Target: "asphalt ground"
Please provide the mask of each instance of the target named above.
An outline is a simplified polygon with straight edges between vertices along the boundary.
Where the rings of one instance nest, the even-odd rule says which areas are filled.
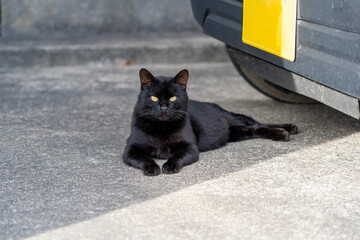
[[[309,105],[296,105],[277,102],[257,92],[243,80],[229,63],[147,64],[142,65],[112,66],[99,65],[0,69],[0,239],[248,239],[358,239],[360,228],[360,125],[358,121],[321,104]],[[265,123],[292,123],[298,125],[300,133],[292,136],[289,142],[280,142],[258,139],[229,144],[224,148],[200,154],[200,161],[184,168],[178,174],[147,177],[140,171],[122,164],[121,157],[130,128],[131,115],[140,87],[137,71],[144,66],[157,75],[174,75],[183,68],[189,68],[188,92],[191,99],[214,102],[231,111],[245,114]]]

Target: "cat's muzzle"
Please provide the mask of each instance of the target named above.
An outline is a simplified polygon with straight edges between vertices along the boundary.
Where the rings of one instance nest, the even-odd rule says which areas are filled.
[[[162,113],[166,113],[168,109],[169,108],[165,105],[162,105],[160,108],[160,109]]]

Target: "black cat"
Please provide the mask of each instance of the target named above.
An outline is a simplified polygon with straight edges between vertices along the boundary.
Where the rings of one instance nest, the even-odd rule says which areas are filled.
[[[127,145],[123,154],[123,159],[125,163],[136,168],[142,169],[145,175],[153,176],[160,174],[160,168],[152,158],[169,159],[162,165],[162,171],[168,174],[177,173],[183,167],[198,161],[199,153],[219,148],[231,142],[254,138],[267,138],[280,141],[289,141],[289,134],[297,134],[297,126],[290,124],[262,124],[247,116],[226,111],[216,104],[189,100],[186,92],[187,82],[189,74],[186,69],[179,72],[174,78],[168,77],[154,77],[147,69],[141,69],[139,73],[141,84],[141,89],[134,109],[130,135],[127,141]]]

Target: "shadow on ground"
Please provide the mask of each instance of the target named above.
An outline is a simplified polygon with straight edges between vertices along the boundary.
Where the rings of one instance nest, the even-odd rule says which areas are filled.
[[[141,171],[128,167],[122,163],[121,158],[126,139],[129,134],[132,109],[137,97],[139,87],[137,78],[139,66],[99,68],[95,66],[4,70],[0,71],[0,148],[1,155],[0,168],[0,235],[5,239],[20,239],[85,220],[105,213],[176,191],[180,189],[242,169],[270,158],[346,136],[360,131],[359,122],[323,105],[294,105],[279,103],[261,95],[246,84],[229,64],[195,64],[189,67],[191,78],[189,84],[189,94],[192,99],[215,102],[229,110],[246,114],[266,123],[285,122],[297,124],[300,129],[300,134],[292,137],[290,142],[277,142],[266,140],[252,140],[230,144],[221,149],[201,154],[200,161],[183,169],[179,174],[154,177],[144,177]],[[150,65],[146,66],[156,74],[175,74],[185,66],[181,65]]]

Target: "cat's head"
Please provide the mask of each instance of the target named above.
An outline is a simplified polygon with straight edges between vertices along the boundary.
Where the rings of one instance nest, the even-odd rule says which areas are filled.
[[[137,117],[145,118],[150,120],[165,121],[175,121],[185,119],[188,105],[188,97],[186,91],[187,82],[189,75],[188,70],[185,69],[181,71],[174,77],[162,77],[164,76],[155,77],[147,70],[143,68],[139,72],[141,87],[141,89],[135,109],[136,118]]]

